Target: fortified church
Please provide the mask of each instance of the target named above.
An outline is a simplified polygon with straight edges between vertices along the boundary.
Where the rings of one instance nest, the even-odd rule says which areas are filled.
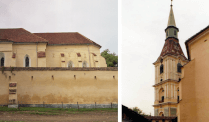
[[[80,107],[88,107],[92,108],[99,107],[117,107],[118,97],[118,68],[111,68],[107,67],[106,61],[100,54],[100,45],[77,32],[61,33],[32,33],[22,28],[13,28],[9,29],[0,29],[0,64],[2,73],[0,73],[0,105],[16,104],[20,104],[23,106],[41,106],[44,104],[49,105],[52,107],[61,107],[59,106],[62,102],[65,107],[73,107],[73,105],[80,105]]]

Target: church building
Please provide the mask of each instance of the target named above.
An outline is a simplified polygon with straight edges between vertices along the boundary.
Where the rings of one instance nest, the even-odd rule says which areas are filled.
[[[6,29],[0,29],[0,71],[1,69],[0,78],[0,105],[17,105],[24,107],[53,107],[76,108],[104,108],[117,107],[118,101],[118,67],[107,67],[105,58],[100,55],[100,45],[77,32],[51,33],[32,33],[22,28],[8,28]]]
[[[101,46],[94,42],[77,32],[61,33],[32,33],[22,28],[16,28],[12,29],[0,29],[0,54],[1,64],[0,66],[10,67],[107,67],[105,60],[100,54],[100,50]]]

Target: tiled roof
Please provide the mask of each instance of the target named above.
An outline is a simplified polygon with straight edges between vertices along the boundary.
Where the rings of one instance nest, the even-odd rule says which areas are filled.
[[[6,29],[0,29],[0,40],[6,40],[4,39],[10,40],[14,42],[25,42],[29,43],[34,42],[46,42],[48,41],[44,39],[22,28],[10,28]]]
[[[160,55],[160,57],[163,57],[169,54],[170,55],[178,56],[181,55],[186,61],[187,59],[184,54],[179,43],[177,39],[173,38],[168,38],[165,42],[164,46]]]
[[[59,44],[57,45],[68,44],[93,44],[97,46],[102,47],[98,44],[97,44],[84,36],[77,32],[67,32],[65,33],[34,33],[34,34],[43,38],[49,41],[48,45],[49,44],[50,45],[54,45]]]

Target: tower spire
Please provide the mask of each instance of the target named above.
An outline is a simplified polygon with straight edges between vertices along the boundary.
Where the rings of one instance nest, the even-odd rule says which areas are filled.
[[[169,17],[168,21],[168,25],[166,26],[175,26],[176,27],[174,16],[173,9],[172,8],[173,4],[172,6],[172,0],[171,1],[171,5]]]
[[[173,9],[172,5],[173,7],[172,2],[174,0],[171,0],[171,5],[169,6],[171,6],[168,20],[167,28],[165,29],[166,35],[166,39],[172,37],[177,39],[178,41],[178,33],[179,31],[177,27],[176,26],[174,15],[173,10]]]

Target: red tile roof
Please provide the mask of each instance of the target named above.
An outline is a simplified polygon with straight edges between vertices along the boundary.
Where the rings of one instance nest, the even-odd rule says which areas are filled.
[[[100,48],[102,47],[98,44],[92,41],[84,36],[77,32],[68,32],[64,33],[34,33],[34,34],[43,38],[49,41],[48,44],[51,45],[62,44],[60,45],[65,44],[93,44],[100,47]]]
[[[14,42],[25,42],[29,43],[34,42],[48,42],[48,41],[32,33],[31,33],[28,31],[22,28],[10,28],[6,29],[0,29],[0,40],[6,40],[4,39],[10,40]]]
[[[172,55],[178,56],[181,55],[186,61],[187,59],[184,54],[178,41],[179,40],[177,40],[174,38],[168,38],[165,42],[164,46],[160,55],[160,57],[163,57],[169,54]]]

